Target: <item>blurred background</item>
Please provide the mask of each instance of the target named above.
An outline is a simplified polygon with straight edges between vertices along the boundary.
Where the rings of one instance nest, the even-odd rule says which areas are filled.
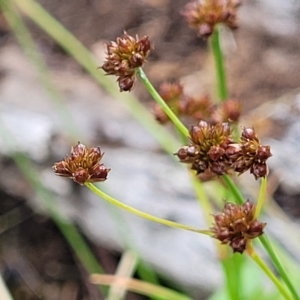
[[[107,205],[84,187],[80,187],[69,180],[55,177],[51,169],[54,162],[62,159],[79,140],[88,147],[100,145],[105,154],[102,162],[112,170],[107,181],[100,186],[122,201],[157,216],[203,228],[207,226],[196,201],[186,170],[162,151],[161,147],[151,134],[132,117],[124,99],[112,96],[102,87],[56,42],[37,25],[21,10],[21,15],[34,41],[35,49],[28,43],[20,44],[4,12],[0,12],[0,251],[0,269],[3,278],[15,300],[58,299],[103,299],[97,287],[89,282],[87,271],[70,246],[49,211],[58,211],[65,221],[74,225],[106,272],[113,275],[125,255],[134,251],[156,275],[160,283],[188,294],[194,299],[206,299],[222,286],[222,276],[211,239],[187,232],[168,228],[138,218]],[[272,148],[273,157],[270,161],[270,193],[275,200],[272,207],[272,214],[267,215],[268,224],[274,224],[272,233],[300,260],[297,243],[300,212],[299,198],[300,190],[300,167],[296,159],[299,153],[300,71],[300,6],[297,0],[245,1],[239,9],[239,29],[233,32],[222,30],[222,45],[224,50],[230,97],[241,100],[243,110],[242,125],[254,127]],[[190,95],[209,94],[215,98],[213,61],[206,41],[197,38],[195,31],[188,28],[180,13],[188,1],[156,0],[50,0],[36,1],[72,33],[90,51],[100,67],[105,57],[105,44],[119,36],[126,30],[129,34],[148,35],[155,46],[144,69],[156,88],[162,81],[179,80]],[[137,83],[132,93],[151,112],[152,101],[142,85]],[[247,195],[257,197],[257,185],[246,176],[241,181]],[[32,178],[34,172],[51,193],[50,201]],[[134,300],[149,298],[129,293],[125,299]],[[110,88],[117,92],[117,83]],[[132,269],[134,276],[141,277]],[[129,261],[135,261],[129,254]]]

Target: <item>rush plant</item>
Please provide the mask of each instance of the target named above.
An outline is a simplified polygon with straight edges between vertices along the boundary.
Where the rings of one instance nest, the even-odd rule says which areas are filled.
[[[119,91],[126,93],[132,91],[137,80],[143,84],[155,102],[153,110],[152,120],[139,102],[134,102],[135,109],[146,114],[144,120],[149,120],[149,127],[156,136],[156,129],[168,123],[172,123],[182,144],[180,148],[171,149],[164,145],[180,163],[185,163],[196,191],[195,199],[201,203],[207,218],[207,228],[197,228],[163,219],[157,217],[129,206],[102,191],[94,183],[109,180],[109,173],[114,171],[102,164],[103,154],[99,146],[94,145],[90,148],[79,142],[71,148],[71,153],[66,158],[54,163],[53,170],[56,175],[72,179],[81,186],[85,186],[102,199],[107,201],[113,205],[154,222],[180,229],[192,231],[196,234],[203,234],[217,240],[216,246],[225,275],[229,299],[244,299],[237,282],[235,272],[240,273],[241,265],[232,270],[228,262],[242,255],[248,255],[270,279],[281,295],[282,299],[300,300],[299,289],[295,284],[275,252],[273,244],[269,240],[264,231],[267,226],[260,214],[265,204],[268,172],[267,160],[272,156],[270,146],[262,144],[254,127],[244,127],[239,121],[241,110],[240,103],[235,99],[231,99],[228,95],[222,49],[220,42],[220,26],[226,26],[231,29],[237,29],[238,25],[237,17],[240,0],[202,0],[189,2],[181,11],[182,16],[190,27],[196,29],[199,38],[205,39],[210,46],[215,64],[217,99],[212,100],[210,96],[204,95],[194,98],[185,94],[184,87],[178,82],[165,82],[156,90],[142,68],[154,49],[151,39],[146,32],[144,37],[132,36],[126,32],[106,45],[106,58],[99,70],[84,47],[33,0],[12,0],[15,6],[31,18],[64,48],[102,85],[107,85],[104,75],[116,76]],[[236,176],[241,176],[248,171],[253,175],[252,180],[260,181],[260,189],[257,193],[257,199],[246,199],[235,182]],[[210,180],[214,180],[220,189],[227,188],[230,192],[227,199],[218,199],[211,204],[204,192],[203,185]],[[150,290],[148,295],[157,296],[167,295],[163,288],[143,286],[133,282],[124,286],[141,293]],[[259,255],[253,242],[257,238],[264,248],[272,267]],[[189,299],[172,294],[162,299]],[[95,283],[104,282],[95,275],[91,280]],[[186,126],[186,117],[193,121],[192,126]],[[165,138],[172,139],[171,133],[164,131]],[[7,1],[2,0],[3,9],[7,9]],[[127,101],[125,96],[122,101]],[[158,136],[158,140],[164,140]],[[218,209],[212,209],[218,205]],[[113,282],[108,280],[107,284]]]

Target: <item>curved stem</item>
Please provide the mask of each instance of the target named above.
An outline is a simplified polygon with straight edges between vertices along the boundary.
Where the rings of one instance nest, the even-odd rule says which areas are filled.
[[[270,257],[278,272],[282,278],[292,295],[294,300],[300,300],[300,297],[292,283],[289,278],[289,277],[286,272],[278,258],[265,234],[259,237],[259,238],[265,249],[268,253]]]
[[[137,73],[138,75],[144,85],[155,101],[161,106],[164,111],[174,124],[179,131],[185,136],[188,137],[189,135],[188,129],[185,126],[178,118],[166,103],[161,97],[155,89],[149,80],[141,67],[139,67]]]
[[[207,235],[211,235],[211,231],[209,230],[203,230],[195,228],[190,226],[175,222],[160,218],[154,216],[136,209],[119,201],[100,190],[94,185],[90,183],[86,183],[85,185],[97,195],[105,200],[118,207],[126,210],[134,214],[149,220],[168,226],[187,230]]]
[[[225,72],[223,55],[220,43],[220,31],[219,27],[215,29],[210,41],[216,67],[217,84],[218,88],[218,95],[220,99],[221,100],[225,100],[227,97],[226,77]]]
[[[249,244],[249,247],[247,252],[249,255],[264,272],[270,279],[278,289],[281,295],[287,300],[293,300],[293,299],[291,296],[286,290],[282,284],[279,280],[273,273],[270,269],[257,253],[255,251],[251,244]],[[294,298],[294,299],[298,299],[299,298]]]
[[[229,176],[225,174],[225,175],[222,176],[223,179],[231,191],[235,198],[237,204],[242,204],[244,203],[244,199],[240,191],[233,182]]]
[[[255,218],[257,218],[260,213],[264,203],[266,191],[267,183],[267,177],[263,177],[261,183],[259,195],[258,200],[256,206],[255,214]]]

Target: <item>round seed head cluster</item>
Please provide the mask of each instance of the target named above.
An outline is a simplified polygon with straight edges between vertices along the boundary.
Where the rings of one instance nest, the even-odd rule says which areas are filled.
[[[222,244],[229,244],[235,253],[236,252],[243,253],[247,246],[247,242],[251,239],[253,239],[263,234],[263,230],[266,224],[259,221],[255,218],[255,206],[249,200],[242,205],[235,204],[227,202],[224,207],[223,211],[221,213],[214,215],[214,223],[211,229],[213,233],[214,238],[220,240]]]
[[[120,89],[120,91],[130,91],[133,87],[135,80],[137,68],[142,66],[145,62],[149,54],[152,47],[149,38],[146,36],[140,39],[136,36],[135,38],[131,36],[124,32],[124,36],[116,38],[116,41],[112,41],[107,44],[107,56],[105,61],[101,68],[105,71],[107,75],[114,75],[118,77],[117,81]]]
[[[229,123],[219,123],[211,125],[201,120],[198,125],[192,126],[189,132],[191,144],[181,147],[176,154],[181,162],[191,164],[191,168],[199,174],[209,171],[217,175],[222,175],[234,172],[241,174],[248,170],[254,175],[255,179],[266,176],[268,171],[266,161],[271,156],[270,147],[261,145],[258,137],[253,128],[243,128],[239,144],[232,139]]]
[[[240,4],[240,0],[200,0],[196,1],[193,1],[187,4],[181,14],[185,17],[186,21],[191,28],[196,28],[200,37],[206,38],[210,36],[213,32],[214,28],[217,24],[222,23],[228,27],[232,29],[237,28],[237,21],[236,12],[237,8]]]
[[[93,147],[87,150],[86,146],[79,142],[75,147],[71,147],[71,155],[66,157],[65,159],[61,161],[54,164],[53,169],[54,173],[59,176],[70,178],[81,185],[87,182],[100,182],[105,181],[110,170],[100,163],[100,161],[103,157],[103,153],[101,153],[100,147]]]

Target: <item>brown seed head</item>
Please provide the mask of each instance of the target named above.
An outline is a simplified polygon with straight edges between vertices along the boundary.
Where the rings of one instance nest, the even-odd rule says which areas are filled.
[[[219,23],[222,23],[232,29],[237,28],[236,10],[240,3],[240,0],[197,0],[199,1],[194,1],[187,4],[181,14],[185,17],[186,21],[191,28],[196,28],[198,31],[198,35],[204,38],[209,37],[213,33],[215,25]]]
[[[198,174],[204,172],[208,169],[216,175],[222,175],[227,173],[230,162],[227,158],[226,153],[226,149],[233,141],[230,135],[230,126],[226,123],[221,123],[214,125],[210,125],[204,121],[200,121],[198,125],[191,128],[190,135],[191,145],[180,148],[176,154],[182,163],[183,162],[192,163],[192,169],[196,170]]]
[[[171,83],[165,82],[160,85],[159,89],[159,93],[163,99],[178,117],[186,117],[191,118],[197,121],[201,120],[209,120],[211,115],[213,106],[210,99],[206,94],[206,96],[194,98],[189,96],[184,93],[183,87],[179,82]],[[156,120],[163,124],[167,123],[170,120],[163,110],[160,105],[154,103],[153,110]]]
[[[118,76],[118,83],[121,91],[129,91],[132,89],[135,79],[136,69],[141,66],[145,63],[148,56],[152,47],[149,38],[146,36],[140,39],[136,35],[136,39],[125,32],[123,36],[116,39],[116,42],[112,41],[107,44],[107,55],[106,60],[103,64],[101,68],[109,75],[114,75]]]
[[[183,94],[183,86],[178,82],[173,83],[165,82],[159,86],[159,93],[163,100],[167,103],[174,113],[178,115],[179,113],[179,107],[181,99],[181,97]],[[156,120],[163,124],[167,123],[170,119],[169,118],[159,104],[155,103],[153,107],[153,112],[155,116]]]
[[[259,221],[254,217],[255,213],[255,206],[249,200],[242,205],[226,202],[223,210],[221,213],[214,215],[214,223],[211,229],[216,239],[220,240],[222,244],[229,244],[233,251],[241,253],[246,249],[248,240],[255,238],[263,234],[263,230],[266,224]]]
[[[214,123],[227,122],[231,123],[236,122],[238,122],[239,118],[241,114],[241,105],[239,101],[233,99],[229,99],[221,103],[213,112],[211,117],[213,122]]]
[[[61,161],[54,164],[53,169],[54,173],[59,176],[71,178],[76,182],[82,185],[87,182],[98,182],[105,181],[110,170],[100,163],[100,161],[103,157],[103,153],[101,153],[100,147],[94,147],[87,150],[86,146],[78,142],[77,146],[71,147],[71,155],[66,157],[65,159]]]
[[[250,169],[250,173],[254,175],[255,179],[267,176],[268,170],[266,163],[267,159],[272,156],[269,146],[265,146],[261,145],[257,134],[253,128],[247,128],[243,127],[241,135],[241,143],[238,145],[232,145],[228,148],[226,153],[228,157],[232,162],[232,168],[237,172],[241,174]]]

